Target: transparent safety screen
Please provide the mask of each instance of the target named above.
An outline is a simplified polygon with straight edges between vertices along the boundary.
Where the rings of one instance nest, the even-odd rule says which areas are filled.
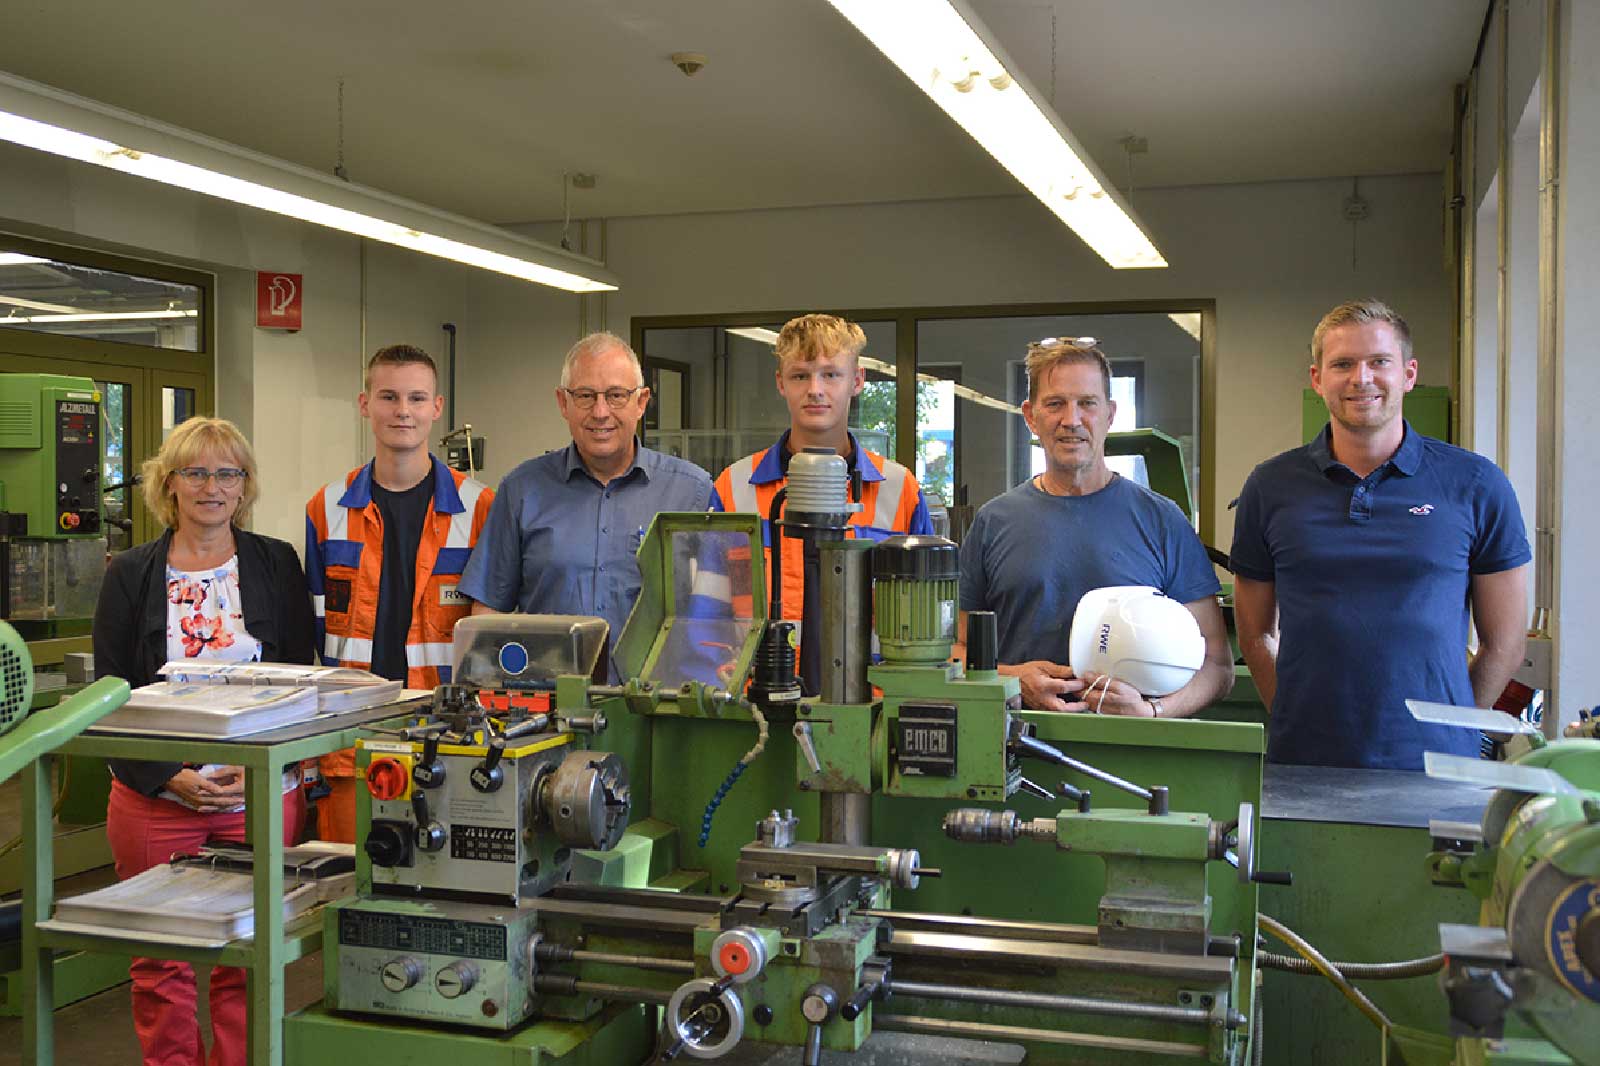
[[[658,687],[676,688],[691,680],[738,691],[744,686],[739,665],[747,638],[757,623],[752,614],[753,563],[750,537],[744,531],[709,530],[673,530],[670,535],[672,585],[669,615],[646,678]]]

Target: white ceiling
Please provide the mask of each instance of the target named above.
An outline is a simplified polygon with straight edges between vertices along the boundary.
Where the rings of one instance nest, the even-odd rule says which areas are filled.
[[[8,0],[0,40],[0,69],[325,171],[337,161],[337,80],[345,78],[345,162],[351,179],[488,221],[515,222],[560,218],[564,171],[597,173],[598,188],[571,192],[575,218],[1015,193],[1017,185],[822,0],[353,0]],[[1449,149],[1451,88],[1469,68],[1487,0],[976,0],[974,7],[1042,94],[1050,95],[1054,37],[1056,109],[1112,180],[1123,185],[1128,169],[1118,140],[1132,132],[1149,139],[1149,152],[1134,161],[1138,187],[1431,171],[1441,167]],[[710,63],[691,80],[669,63],[672,51],[702,51]]]

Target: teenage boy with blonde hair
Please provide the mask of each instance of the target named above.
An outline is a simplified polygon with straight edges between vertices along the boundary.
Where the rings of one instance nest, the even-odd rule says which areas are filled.
[[[852,398],[860,393],[866,381],[858,360],[867,340],[860,326],[833,315],[807,314],[785,323],[775,344],[777,390],[789,406],[790,425],[773,446],[734,462],[715,479],[711,505],[713,511],[754,512],[761,516],[764,542],[770,547],[773,535],[767,520],[772,499],[786,484],[790,457],[806,448],[826,448],[845,458],[852,473],[859,471],[862,485],[861,510],[852,516],[849,536],[879,540],[901,533],[929,534],[933,531],[926,503],[914,475],[905,466],[862,447],[847,426]],[[804,563],[798,540],[783,554],[782,593],[784,617],[800,621],[804,599]]]

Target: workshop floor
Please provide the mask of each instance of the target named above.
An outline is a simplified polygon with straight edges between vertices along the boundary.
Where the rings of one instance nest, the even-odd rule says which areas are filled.
[[[94,1063],[98,1066],[139,1066],[140,1056],[132,1020],[128,985],[124,983],[55,1012],[56,1062],[62,1064]],[[855,1054],[824,1053],[824,1062],[833,1066],[997,1066],[1023,1062],[1022,1049],[1013,1046],[880,1032]],[[291,964],[285,974],[285,1005],[290,1012],[315,1003],[322,997],[322,958],[319,952]],[[794,1066],[798,1050],[745,1044],[720,1060],[728,1066]],[[0,785],[0,843],[11,840],[19,831],[21,819],[19,785],[15,779]],[[21,1063],[22,1019],[0,1017],[0,1066]],[[115,879],[108,867],[58,882],[58,894],[69,895],[99,887]],[[200,996],[202,1032],[209,1033],[203,977]]]

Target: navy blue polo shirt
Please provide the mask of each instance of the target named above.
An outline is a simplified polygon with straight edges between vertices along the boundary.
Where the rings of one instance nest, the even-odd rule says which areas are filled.
[[[1500,468],[1476,454],[1419,434],[1407,422],[1402,445],[1392,457],[1363,479],[1332,457],[1328,427],[1308,445],[1281,454],[1257,466],[1240,495],[1231,556],[1236,575],[1275,584],[1280,630],[1276,693],[1268,726],[1268,759],[1286,763],[1421,770],[1426,750],[1476,757],[1480,739],[1475,732],[1415,722],[1403,704],[1409,698],[1472,706],[1467,651],[1471,577],[1519,567],[1532,558],[1515,494]]]

